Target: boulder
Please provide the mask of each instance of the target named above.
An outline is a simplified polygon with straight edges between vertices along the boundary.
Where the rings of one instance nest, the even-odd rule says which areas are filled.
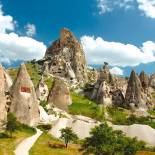
[[[70,91],[65,81],[62,79],[58,77],[56,77],[54,81],[53,87],[52,87],[48,97],[48,101],[47,101],[51,108],[54,107],[56,107],[65,111],[68,111],[68,105],[72,104],[72,100],[70,95]]]
[[[17,76],[16,80],[15,80],[11,90],[12,101],[10,109],[10,112],[14,113],[17,118],[17,120],[24,124],[26,124],[32,126],[36,125],[38,123],[39,119],[39,106],[38,101],[36,95],[34,86],[27,71],[26,66],[23,64],[22,64],[17,75]]]

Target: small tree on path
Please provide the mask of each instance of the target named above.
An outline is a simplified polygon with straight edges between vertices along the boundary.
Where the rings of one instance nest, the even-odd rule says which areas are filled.
[[[77,135],[73,132],[71,128],[67,127],[65,128],[64,128],[60,130],[61,132],[61,137],[60,138],[64,140],[66,147],[67,148],[68,147],[68,143],[70,142],[74,142],[78,139]]]

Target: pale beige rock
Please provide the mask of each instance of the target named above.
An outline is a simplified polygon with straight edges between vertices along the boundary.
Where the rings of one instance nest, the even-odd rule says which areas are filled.
[[[4,71],[2,65],[0,65],[0,128],[1,128],[6,120],[7,116],[6,104],[5,89],[5,82]]]
[[[50,106],[52,107],[54,106],[65,111],[68,111],[68,104],[69,106],[72,102],[71,96],[70,95],[70,91],[67,85],[64,81],[63,79],[56,77],[58,78],[55,78],[53,86],[50,92],[48,97],[48,101],[47,101]]]
[[[35,91],[34,86],[27,71],[26,66],[23,64],[22,64],[19,71],[16,79],[14,83],[11,91],[12,101],[10,109],[11,112],[14,113],[17,118],[17,120],[21,122],[22,123],[32,126],[36,125],[38,123],[39,119],[39,106]]]
[[[36,93],[38,100],[42,101],[46,101],[49,93],[48,88],[48,87],[45,82],[43,77],[42,77],[39,83],[36,88]]]

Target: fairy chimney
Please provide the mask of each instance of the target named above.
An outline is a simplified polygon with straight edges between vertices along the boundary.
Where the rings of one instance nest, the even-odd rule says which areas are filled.
[[[24,124],[26,124],[32,126],[36,125],[38,123],[39,119],[39,107],[38,102],[35,91],[34,86],[27,71],[26,66],[23,64],[22,64],[17,75],[17,77],[12,87],[11,93],[12,99],[12,101],[10,109],[11,112],[14,113],[17,118],[17,120]]]
[[[45,82],[43,77],[42,77],[39,83],[36,88],[36,93],[38,100],[42,101],[46,101],[49,93],[48,88],[48,87]]]
[[[127,104],[133,103],[137,106],[143,102],[142,99],[142,86],[138,76],[135,72],[136,71],[132,70],[128,83],[127,89],[126,91],[125,100]]]
[[[0,85],[1,83],[0,90],[0,129],[2,127],[4,122],[6,121],[7,115],[6,103],[5,90],[5,80],[4,71],[2,65],[0,65]]]
[[[67,85],[64,81],[64,80],[61,79],[57,77],[58,78],[55,78],[54,82],[53,87],[52,87],[48,97],[48,101],[47,101],[51,108],[54,107],[56,107],[62,110],[67,111],[68,111],[68,105],[72,104],[71,96],[70,95],[70,91]]]

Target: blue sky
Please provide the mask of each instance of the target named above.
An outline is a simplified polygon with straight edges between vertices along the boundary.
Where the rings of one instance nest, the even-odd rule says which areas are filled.
[[[78,38],[83,44],[87,59],[89,64],[103,64],[103,62],[107,60],[114,68],[114,72],[120,72],[120,74],[129,66],[136,68],[144,63],[146,66],[140,69],[145,68],[148,73],[154,72],[154,70],[147,69],[147,65],[153,67],[155,60],[155,17],[155,0],[32,0],[21,1],[19,0],[1,0],[0,23],[3,22],[0,28],[0,40],[5,40],[7,43],[0,41],[0,62],[5,63],[11,63],[12,61],[27,60],[35,58],[40,59],[44,54],[47,46],[53,41],[59,37],[59,31],[64,27],[69,28]],[[10,19],[6,19],[6,15],[10,17]],[[8,22],[5,25],[4,18]],[[27,42],[25,46],[23,42]]]

